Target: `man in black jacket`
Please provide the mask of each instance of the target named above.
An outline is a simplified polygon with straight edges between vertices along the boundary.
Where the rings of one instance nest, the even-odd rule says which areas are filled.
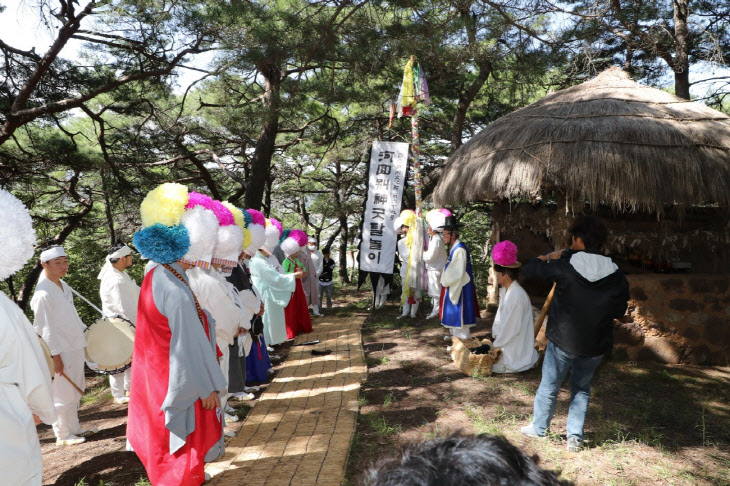
[[[521,428],[523,434],[535,437],[544,437],[553,416],[560,387],[570,370],[571,399],[567,422],[567,449],[575,453],[582,449],[584,437],[584,422],[589,403],[591,379],[602,358],[613,347],[613,321],[626,313],[629,296],[629,286],[624,274],[609,258],[599,253],[607,235],[607,228],[600,219],[590,216],[579,216],[570,229],[572,240],[570,249],[541,256],[525,264],[522,272],[525,277],[555,281],[556,286],[547,324],[546,335],[549,341],[544,358],[541,382],[535,397],[533,423]]]

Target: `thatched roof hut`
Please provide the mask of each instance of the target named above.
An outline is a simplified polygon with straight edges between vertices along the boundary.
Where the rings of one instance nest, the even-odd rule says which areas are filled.
[[[437,207],[480,201],[494,202],[492,243],[508,238],[517,244],[522,260],[553,249],[564,248],[573,213],[596,213],[607,221],[611,233],[605,247],[628,275],[632,298],[627,315],[614,328],[615,354],[631,359],[658,359],[662,361],[728,365],[730,361],[730,190],[730,117],[703,105],[634,82],[619,68],[611,68],[588,82],[553,93],[539,101],[496,120],[449,157],[433,197]],[[490,303],[496,299],[496,286],[487,291]],[[539,295],[540,289],[532,288],[532,295]],[[704,273],[700,275],[683,275],[679,273]]]
[[[551,193],[563,194],[569,200],[588,201],[591,206],[606,204],[620,211],[643,211],[661,214],[666,206],[688,206],[711,203],[724,207],[730,206],[730,117],[701,104],[684,100],[662,90],[643,86],[631,80],[623,70],[613,67],[585,83],[550,94],[541,100],[497,120],[452,154],[448,160],[434,195],[436,206],[453,205],[475,201],[496,201],[520,197],[534,200]]]

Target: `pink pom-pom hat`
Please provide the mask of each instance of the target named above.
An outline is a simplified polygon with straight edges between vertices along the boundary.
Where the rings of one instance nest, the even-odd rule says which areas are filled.
[[[252,209],[247,209],[247,211],[251,216],[253,225],[254,224],[260,225],[265,227],[266,218],[265,217],[260,211]]]
[[[220,226],[226,226],[235,225],[235,219],[232,212],[227,208],[219,201],[214,201],[213,211],[218,219]]]
[[[290,231],[289,237],[294,239],[300,247],[306,246],[308,241],[308,235],[303,231],[298,229],[294,229]]]
[[[450,210],[445,208],[442,208],[438,210],[440,212],[446,217],[452,216],[452,214]]]
[[[198,193],[193,191],[189,193],[189,200],[185,208],[187,209],[191,209],[197,206],[201,206],[206,209],[214,211],[215,204],[214,200],[210,197],[204,194]]]
[[[512,268],[516,268],[521,267],[522,264],[517,260],[518,250],[517,246],[509,240],[505,240],[496,244],[492,250],[492,259],[495,264],[503,267]]]

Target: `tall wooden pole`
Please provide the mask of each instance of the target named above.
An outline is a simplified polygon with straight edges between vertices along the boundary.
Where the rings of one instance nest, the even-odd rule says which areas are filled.
[[[418,110],[414,106],[412,116],[412,145],[413,157],[414,181],[415,203],[416,207],[415,212],[420,221],[422,214],[422,186],[420,166],[420,141],[418,117]]]

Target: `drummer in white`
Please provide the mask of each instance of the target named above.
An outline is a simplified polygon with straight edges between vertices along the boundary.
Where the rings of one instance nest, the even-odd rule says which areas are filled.
[[[118,315],[136,325],[137,308],[140,292],[140,288],[125,270],[131,266],[133,262],[132,251],[127,245],[119,243],[110,248],[104,265],[98,276],[101,281],[100,294],[102,305],[102,310],[105,316]],[[121,373],[110,375],[110,384],[114,401],[118,404],[128,403],[129,399],[126,395],[129,391],[129,387],[131,375],[131,367]]]
[[[78,409],[81,396],[70,381],[74,382],[83,392],[85,388],[84,371],[85,328],[73,304],[73,297],[70,287],[60,279],[68,272],[69,260],[62,246],[53,246],[43,251],[40,256],[41,264],[44,269],[31,300],[31,307],[35,315],[34,322],[35,331],[45,340],[52,354],[55,370],[55,378],[53,382],[53,397],[58,419],[53,425],[57,445],[74,445],[84,442],[84,437],[95,433],[96,429],[81,429],[78,418]]]

